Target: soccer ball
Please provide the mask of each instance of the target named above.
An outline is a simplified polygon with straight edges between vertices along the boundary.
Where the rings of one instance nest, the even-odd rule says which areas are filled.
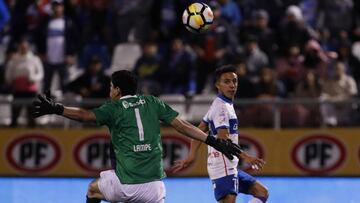
[[[214,15],[210,7],[204,3],[194,3],[190,5],[184,10],[182,17],[182,18],[183,23],[188,31],[195,33],[202,33],[206,31],[210,27],[213,22]]]

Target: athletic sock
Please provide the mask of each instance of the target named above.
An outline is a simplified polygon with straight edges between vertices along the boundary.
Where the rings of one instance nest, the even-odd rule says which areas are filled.
[[[101,201],[101,199],[93,198],[89,198],[87,195],[86,197],[86,203],[100,203]]]

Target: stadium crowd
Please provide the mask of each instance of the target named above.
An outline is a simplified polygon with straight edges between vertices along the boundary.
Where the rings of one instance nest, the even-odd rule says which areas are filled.
[[[181,18],[183,10],[193,1],[185,0],[0,0],[0,11],[0,56],[0,94],[11,94],[16,98],[32,98],[38,92],[50,89],[57,89],[64,94],[71,92],[86,98],[103,98],[108,97],[109,76],[114,70],[127,69],[135,72],[140,79],[140,91],[145,94],[161,95],[168,94],[180,94],[190,97],[196,95],[215,93],[212,74],[217,66],[233,63],[238,68],[239,86],[236,99],[312,98],[341,102],[358,96],[358,88],[360,84],[360,1],[350,0],[202,0],[212,8],[215,16],[213,26],[205,34],[193,34],[186,30],[182,24]],[[355,111],[354,106],[336,104],[284,106],[281,110],[284,125],[292,126],[319,125],[324,122],[328,126],[335,126],[339,124],[354,124],[354,120],[349,121],[349,116]],[[273,107],[265,104],[246,107],[238,112],[241,124],[263,126],[272,125]],[[12,126],[16,126],[16,120],[19,113],[19,107],[13,106]],[[54,84],[53,77],[57,72],[59,84]]]

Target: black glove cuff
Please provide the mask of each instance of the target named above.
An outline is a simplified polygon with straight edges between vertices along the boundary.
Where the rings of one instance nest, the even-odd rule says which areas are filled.
[[[54,109],[54,113],[58,115],[62,115],[64,111],[64,106],[60,103],[56,103]]]
[[[216,138],[212,136],[207,136],[206,140],[205,141],[206,144],[210,146],[213,146],[215,142]]]

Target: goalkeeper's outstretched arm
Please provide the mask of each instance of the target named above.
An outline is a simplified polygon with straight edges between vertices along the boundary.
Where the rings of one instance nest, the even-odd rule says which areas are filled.
[[[94,113],[93,112],[82,108],[74,107],[68,107],[64,106],[64,110],[62,116],[63,116],[70,119],[79,121],[84,122],[94,122],[96,121],[96,117]]]
[[[37,100],[33,102],[33,110],[32,114],[34,118],[36,118],[44,115],[55,114],[60,115],[73,120],[82,121],[96,121],[96,117],[94,113],[91,111],[84,109],[76,107],[67,107],[60,103],[56,103],[51,97],[49,92],[47,92],[46,95],[38,95],[38,96]]]

